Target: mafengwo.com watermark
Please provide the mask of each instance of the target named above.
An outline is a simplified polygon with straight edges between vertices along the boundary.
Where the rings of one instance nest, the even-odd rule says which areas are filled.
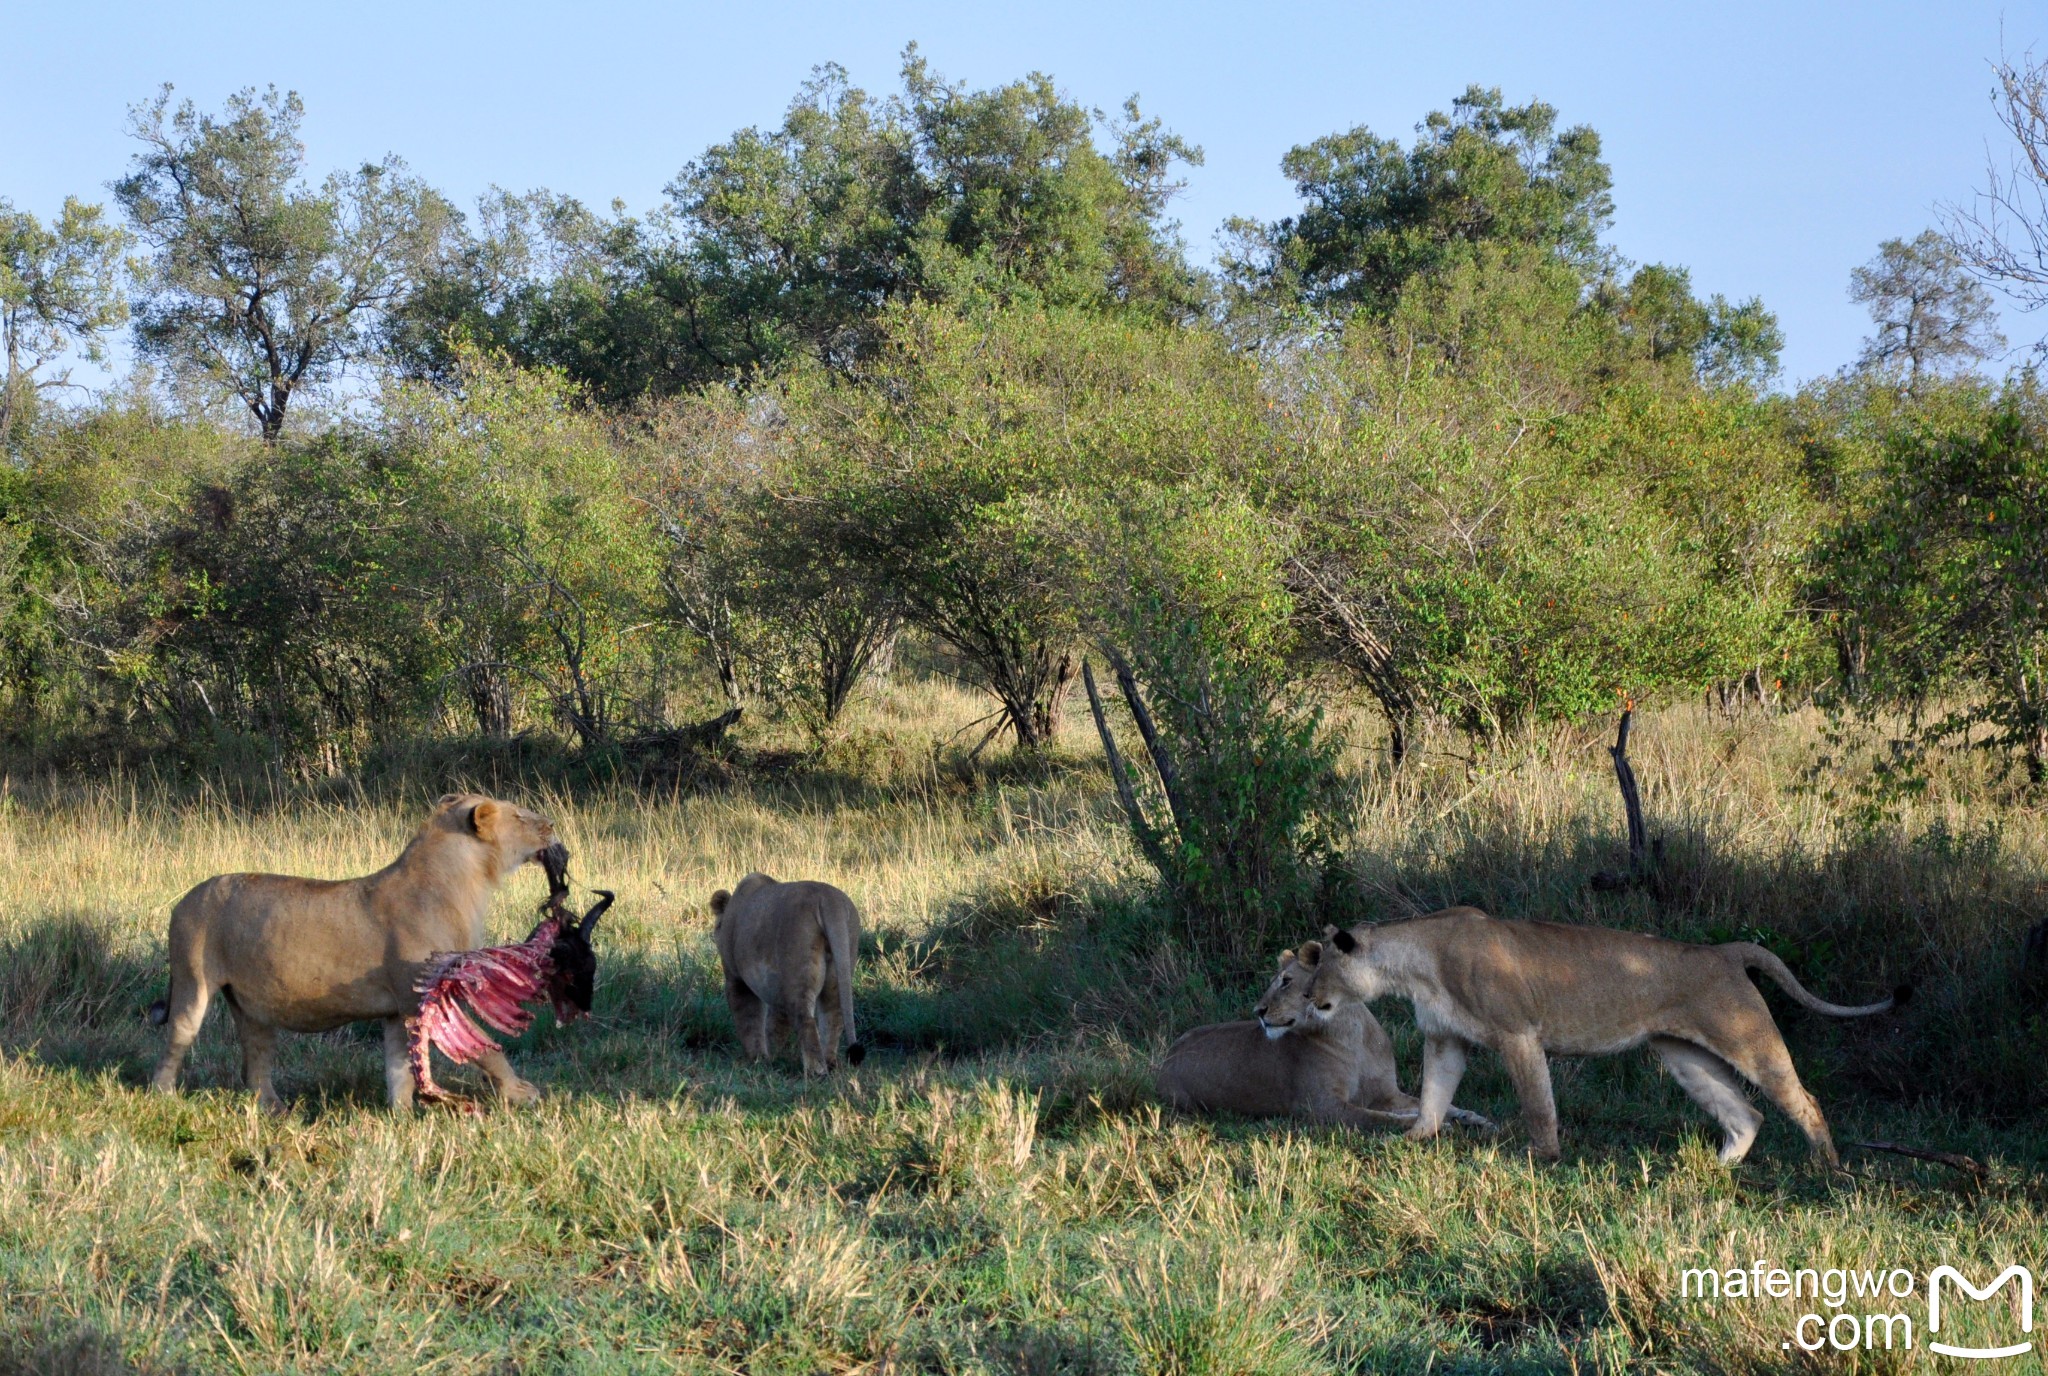
[[[1797,1314],[1781,1347],[1811,1353],[1910,1349],[1950,1359],[1985,1360],[2018,1357],[2034,1352],[2034,1272],[2017,1263],[1996,1271],[1979,1266],[1974,1274],[1952,1265],[1938,1265],[1923,1276],[1909,1269],[1787,1268],[1760,1257],[1748,1269],[1687,1269],[1680,1274],[1679,1297],[1688,1302],[1792,1301],[1794,1310],[1810,1299],[1812,1308]]]

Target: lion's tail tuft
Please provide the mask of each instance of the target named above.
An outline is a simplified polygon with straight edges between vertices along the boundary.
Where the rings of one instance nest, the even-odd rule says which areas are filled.
[[[167,1023],[169,1014],[168,1002],[164,999],[160,999],[153,1002],[147,1010],[147,1022],[153,1026],[162,1026]]]

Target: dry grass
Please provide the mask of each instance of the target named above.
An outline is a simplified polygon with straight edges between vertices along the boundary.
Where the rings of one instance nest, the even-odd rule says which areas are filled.
[[[1164,1117],[1149,1097],[1147,1061],[1169,1031],[1243,998],[1148,931],[1142,880],[1077,731],[1071,757],[961,782],[936,746],[975,706],[931,685],[876,703],[832,755],[786,774],[651,802],[621,787],[536,795],[577,849],[576,875],[624,895],[607,928],[595,1022],[523,1037],[513,1059],[551,1095],[534,1113],[387,1115],[375,1038],[354,1031],[288,1042],[279,1079],[295,1113],[268,1122],[231,1088],[235,1060],[224,1020],[209,1025],[177,1099],[140,1092],[158,1045],[139,1012],[161,989],[161,934],[170,903],[196,879],[227,868],[362,873],[396,850],[432,788],[255,808],[113,780],[15,786],[0,805],[8,889],[0,904],[0,1371],[966,1371],[1183,1373],[1472,1370],[1778,1371],[1799,1305],[1681,1300],[1680,1270],[1769,1260],[1816,1267],[2043,1261],[2042,1021],[2007,992],[2016,934],[2041,913],[2048,827],[1965,761],[1885,828],[1848,825],[1838,804],[1792,786],[1814,755],[1816,723],[1669,710],[1639,724],[1635,753],[1653,829],[1669,835],[1674,884],[1665,897],[1595,898],[1583,879],[1612,860],[1620,820],[1601,739],[1562,731],[1509,758],[1472,762],[1441,754],[1394,782],[1358,751],[1354,857],[1362,909],[1387,915],[1463,899],[1506,911],[1706,933],[1761,930],[1825,993],[1853,1000],[1900,976],[1922,984],[1926,1009],[1872,1030],[1785,1016],[1787,1036],[1838,1131],[1965,1150],[1991,1163],[1981,1186],[1932,1167],[1863,1159],[1856,1178],[1819,1176],[1781,1120],[1734,1177],[1714,1165],[1705,1122],[1649,1064],[1630,1057],[1558,1068],[1566,1163],[1532,1166],[1517,1135],[1416,1146],[1379,1136]],[[737,1064],[714,978],[705,897],[751,867],[841,883],[873,931],[858,992],[871,1061],[827,1086]],[[492,930],[519,933],[541,882],[527,875],[505,895]],[[1483,1062],[1468,1083],[1474,1106],[1512,1116],[1504,1079]],[[1813,1358],[1812,1369],[1902,1370],[1918,1353]],[[1413,1032],[1390,1017],[1412,1083]]]

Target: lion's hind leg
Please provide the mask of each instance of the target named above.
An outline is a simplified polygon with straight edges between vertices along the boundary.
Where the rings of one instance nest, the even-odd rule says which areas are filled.
[[[832,980],[828,979],[825,988],[814,1002],[815,1021],[820,1030],[821,1049],[827,1072],[837,1067],[839,1049],[844,1039],[844,1021],[837,1001],[833,994]]]
[[[1839,1167],[1840,1160],[1827,1123],[1819,1107],[1799,1079],[1788,1049],[1758,994],[1756,1010],[1742,1019],[1746,1026],[1735,1029],[1743,1035],[1732,1035],[1722,1028],[1706,1045],[1759,1088],[1804,1132],[1814,1153],[1832,1167]]]
[[[743,980],[730,976],[726,981],[726,996],[743,1052],[749,1058],[756,1061],[766,1061],[770,1053],[768,1021],[768,1011],[764,1003]]]
[[[1740,1162],[1751,1148],[1764,1115],[1749,1102],[1734,1071],[1719,1056],[1689,1042],[1659,1035],[1650,1039],[1652,1048],[1673,1078],[1693,1101],[1708,1112],[1725,1131],[1719,1160],[1727,1166]]]
[[[206,979],[203,956],[197,949],[182,951],[173,931],[170,989],[165,1017],[168,1039],[166,1050],[151,1079],[151,1089],[161,1093],[176,1093],[180,1068],[203,1024],[213,992]]]

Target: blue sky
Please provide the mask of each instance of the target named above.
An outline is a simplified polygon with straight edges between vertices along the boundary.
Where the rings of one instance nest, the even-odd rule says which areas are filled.
[[[1847,274],[1884,240],[1927,227],[1939,202],[1968,198],[2000,136],[1988,99],[1991,58],[2048,44],[2048,5],[1860,3],[1270,5],[1059,3],[1004,7],[916,4],[721,5],[355,3],[317,6],[49,1],[17,5],[3,27],[13,48],[0,89],[0,195],[46,215],[70,192],[100,200],[131,154],[124,111],[166,81],[206,106],[242,85],[273,83],[304,95],[309,166],[319,172],[393,150],[465,206],[492,183],[650,209],[681,164],[737,127],[773,123],[814,63],[839,61],[869,90],[893,90],[901,47],[914,38],[939,72],[981,86],[1042,69],[1073,97],[1111,110],[1129,93],[1208,153],[1178,208],[1191,248],[1206,259],[1218,224],[1230,214],[1280,215],[1293,201],[1277,163],[1288,146],[1359,123],[1406,140],[1417,121],[1474,82],[1500,86],[1511,101],[1538,96],[1601,133],[1617,185],[1613,242],[1628,258],[1689,266],[1699,291],[1763,297],[1786,326],[1789,381],[1829,372],[1852,358],[1869,322],[1846,297]],[[2033,343],[2048,321],[2007,314],[2014,343]]]

